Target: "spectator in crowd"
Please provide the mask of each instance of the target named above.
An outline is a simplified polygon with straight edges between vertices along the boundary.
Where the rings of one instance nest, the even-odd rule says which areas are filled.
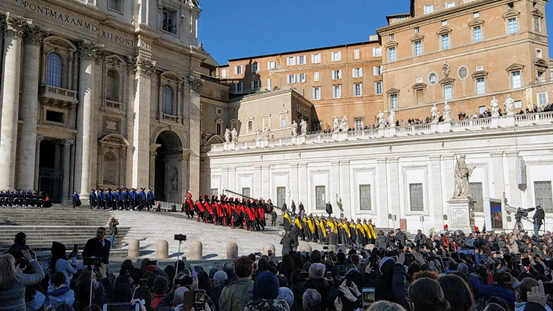
[[[281,311],[286,311],[291,309],[285,300],[278,300],[279,290],[279,282],[277,277],[271,271],[264,271],[257,276],[254,283],[253,296],[253,300],[245,306],[244,311],[262,311],[266,310]]]
[[[25,298],[25,287],[30,285],[37,284],[43,279],[44,273],[37,261],[33,258],[29,249],[23,249],[21,252],[26,263],[30,266],[32,273],[26,274],[18,271],[20,265],[16,266],[16,259],[10,254],[0,255],[0,311],[17,311],[26,309]]]
[[[51,256],[50,260],[46,262],[45,268],[50,280],[48,289],[49,291],[54,289],[52,282],[53,275],[57,272],[60,272],[64,274],[66,282],[66,285],[68,285],[72,275],[77,272],[76,268],[77,264],[76,257],[77,254],[75,252],[71,252],[70,256],[71,258],[71,262],[67,259],[66,248],[64,244],[54,241],[51,248]]]
[[[235,260],[234,264],[235,268],[235,273],[238,280],[227,285],[223,289],[219,301],[219,311],[242,311],[247,303],[252,300],[254,282],[251,278],[253,273],[253,266],[254,262],[247,256],[242,256]]]
[[[55,307],[60,304],[64,303],[71,306],[75,303],[74,291],[70,289],[67,281],[66,276],[63,272],[56,272],[51,276],[51,281],[53,289],[48,291],[48,298],[51,302],[53,307]]]

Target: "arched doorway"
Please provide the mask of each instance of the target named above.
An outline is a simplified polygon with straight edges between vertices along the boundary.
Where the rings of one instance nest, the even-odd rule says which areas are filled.
[[[156,140],[156,144],[160,146],[156,149],[155,164],[154,191],[156,200],[175,202],[180,202],[182,198],[183,172],[183,148],[182,143],[178,135],[170,130],[166,130],[159,134]]]

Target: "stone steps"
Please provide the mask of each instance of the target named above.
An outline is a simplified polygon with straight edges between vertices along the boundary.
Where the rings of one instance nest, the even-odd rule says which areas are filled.
[[[74,244],[78,244],[81,251],[87,240],[96,236],[96,229],[99,227],[107,227],[112,216],[109,210],[92,210],[86,207],[73,210],[72,206],[64,205],[55,205],[50,208],[24,208],[18,207],[14,208],[8,207],[0,208],[0,253],[7,250],[13,243],[13,239],[18,232],[25,232],[27,235],[27,243],[34,251],[41,252],[49,251],[53,240],[64,244],[68,250],[72,249]],[[131,227],[126,226],[118,226],[118,232],[114,244],[119,246]]]

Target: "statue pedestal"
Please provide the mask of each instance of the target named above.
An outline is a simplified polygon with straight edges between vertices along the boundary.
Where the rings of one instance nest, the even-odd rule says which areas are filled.
[[[394,126],[392,127],[385,128],[385,136],[388,137],[392,137],[396,136],[396,127]]]
[[[269,143],[268,139],[261,139],[257,141],[256,142],[256,147],[261,148],[263,148],[268,147]]]
[[[297,136],[292,138],[293,142],[296,144],[305,144],[306,140],[306,136],[304,135],[300,135],[302,136]]]
[[[378,130],[378,136],[381,137],[385,137],[385,127],[379,127]]]
[[[333,140],[339,141],[343,141],[347,140],[348,136],[348,133],[346,132],[334,132],[332,138],[333,136]]]
[[[500,126],[500,120],[499,116],[494,116],[496,117],[491,117],[490,123],[491,127],[496,128]]]
[[[461,230],[466,233],[472,232],[475,225],[474,214],[474,206],[475,202],[470,198],[454,198],[447,201],[450,213],[451,224],[448,226],[452,230]]]
[[[506,127],[511,127],[515,125],[515,118],[514,114],[510,115],[509,114],[504,117],[500,119],[500,121],[499,126]]]
[[[448,132],[452,131],[452,124],[450,119],[449,121],[445,121],[440,123],[438,123],[438,131],[441,132]]]
[[[438,132],[439,123],[436,121],[434,122],[432,122],[431,125],[431,131],[435,133],[439,133]]]
[[[224,149],[225,151],[234,150],[235,148],[235,143],[233,142],[225,142],[224,145]]]

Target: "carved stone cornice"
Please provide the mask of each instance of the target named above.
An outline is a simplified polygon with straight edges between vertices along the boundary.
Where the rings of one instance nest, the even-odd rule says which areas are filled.
[[[88,61],[96,59],[102,51],[103,47],[103,45],[98,44],[94,42],[90,42],[83,41],[79,42],[78,47],[79,56],[81,60]]]
[[[28,20],[23,17],[15,15],[12,14],[8,12],[5,19],[6,24],[6,28],[5,28],[7,37],[8,36],[13,36],[21,38],[23,38],[24,34],[25,27],[29,25],[30,24]]]
[[[154,72],[156,64],[156,61],[154,61],[148,58],[142,57],[141,58],[140,56],[136,58],[136,70],[139,70],[139,72],[146,75],[150,75]]]
[[[42,28],[36,25],[28,25],[24,27],[25,37],[25,43],[27,44],[39,46],[41,45],[45,37],[49,35],[49,32],[47,31],[42,30]]]
[[[204,80],[198,77],[190,75],[188,81],[189,79],[189,84],[191,88],[194,92],[199,93],[201,92],[204,81]]]
[[[38,135],[36,137],[36,142],[39,143],[44,139],[44,136]]]

